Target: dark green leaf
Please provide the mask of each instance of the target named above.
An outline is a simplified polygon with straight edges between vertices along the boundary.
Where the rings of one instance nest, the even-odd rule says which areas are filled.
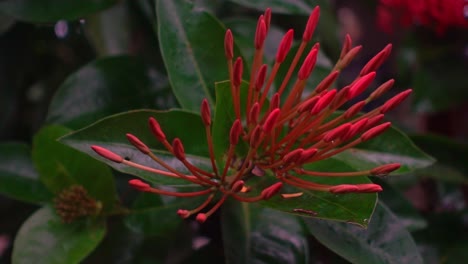
[[[366,227],[373,211],[378,197],[375,193],[369,194],[359,194],[355,193],[343,194],[338,195],[327,192],[314,191],[302,189],[283,187],[281,193],[293,193],[302,192],[303,194],[299,197],[285,199],[277,195],[266,201],[260,203],[264,206],[288,213],[307,217],[311,217],[353,223]],[[330,158],[325,160],[305,165],[306,169],[318,171],[326,171],[333,167],[333,171],[340,172],[353,171],[353,168],[344,162],[334,158]],[[310,177],[304,176],[303,179],[322,184],[334,185],[341,184],[350,184],[371,183],[367,177]],[[266,182],[273,183],[273,178],[263,180]],[[262,186],[266,187],[268,185],[263,182]],[[262,177],[267,179],[267,176]]]
[[[0,12],[14,17],[20,20],[32,22],[53,22],[61,19],[72,20],[79,19],[86,15],[91,14],[109,7],[116,3],[118,0],[90,0],[72,1],[50,0],[34,1],[36,0],[6,0],[0,2]]]
[[[59,126],[49,126],[42,129],[34,138],[33,150],[32,154],[34,163],[39,173],[41,181],[46,185],[48,189],[55,193],[59,192],[65,188],[75,184],[82,185],[88,192],[90,196],[97,200],[102,202],[104,206],[104,210],[108,210],[113,207],[116,201],[116,192],[113,176],[109,168],[103,164],[57,141],[59,137],[71,132],[71,130],[67,128]]]
[[[171,102],[163,103],[160,102],[168,101],[164,89],[167,85],[167,80],[153,69],[146,67],[140,60],[127,56],[119,56],[99,59],[85,66],[72,75],[62,84],[50,105],[47,122],[63,124],[71,128],[77,129],[87,125],[109,115],[128,110],[142,108],[166,107],[171,106]]]
[[[301,225],[296,217],[256,206],[252,204],[234,202],[225,204],[222,210],[222,230],[226,259],[226,263],[308,263],[309,254],[307,241],[303,229]]]
[[[315,5],[312,4],[305,0],[286,1],[282,0],[260,1],[238,0],[229,0],[235,3],[262,11],[266,10],[267,8],[271,8],[273,12],[278,13],[288,14],[303,15],[309,15],[310,12]]]
[[[157,168],[161,168],[158,164],[139,151],[126,140],[126,133],[131,133],[138,137],[154,151],[156,155],[180,171],[186,172],[185,167],[169,152],[157,140],[150,131],[148,125],[148,118],[153,117],[157,119],[161,126],[169,141],[176,137],[180,138],[184,145],[185,151],[188,155],[188,158],[194,165],[211,170],[210,162],[208,158],[208,151],[204,126],[199,116],[189,112],[178,110],[165,111],[139,110],[122,113],[107,117],[85,128],[75,132],[62,138],[60,141],[91,156],[103,161],[117,170],[140,177],[148,181],[158,184],[187,184],[187,182],[172,178],[162,176],[137,169],[113,162],[100,157],[91,149],[91,145],[98,145],[106,148],[134,162],[151,167]]]
[[[376,209],[367,229],[363,229],[349,224],[312,219],[303,219],[310,232],[316,239],[336,253],[353,263],[370,263],[374,264],[387,263],[412,263],[410,264],[422,263],[422,259],[414,242],[412,237],[395,215],[383,204],[380,202]]]
[[[199,112],[201,102],[205,97],[213,106],[214,102],[214,88],[215,82],[225,80],[229,78],[223,44],[225,31],[220,22],[213,16],[202,9],[195,8],[191,2],[186,0],[159,0],[156,5],[157,17],[157,27],[161,50],[172,88],[181,106],[185,109]],[[240,54],[236,48],[235,53]]]
[[[32,163],[30,149],[27,145],[20,143],[2,143],[0,146],[0,193],[9,197],[23,201],[35,203],[39,203],[51,200],[51,194],[39,180],[39,177]]]
[[[71,224],[64,224],[61,220],[50,207],[43,207],[37,211],[28,219],[24,222],[17,235],[15,240],[13,249],[12,262],[17,264],[26,263],[46,263],[51,264],[55,263],[59,264],[66,263],[79,263],[100,243],[104,236],[106,231],[105,223],[100,220],[91,220],[75,222]]]
[[[184,221],[177,213],[178,209],[183,209],[190,210],[195,208],[204,201],[197,198],[171,198],[164,201],[159,195],[142,193],[136,200],[129,214],[125,219],[127,227],[134,231],[141,233],[147,236],[158,236],[162,237],[171,236]],[[183,188],[184,190],[178,189],[177,191],[183,192],[194,191],[192,190],[185,190],[188,188]]]
[[[412,170],[429,166],[434,162],[434,159],[422,151],[404,134],[399,130],[393,127],[381,135],[367,142],[358,145],[354,148],[339,154],[334,157],[348,164],[356,170],[363,170],[370,169],[377,166],[389,163],[399,163],[403,166],[395,173],[404,173]]]

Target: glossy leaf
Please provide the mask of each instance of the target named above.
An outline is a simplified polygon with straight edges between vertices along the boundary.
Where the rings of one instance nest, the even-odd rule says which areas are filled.
[[[261,205],[288,213],[306,217],[311,217],[353,223],[361,226],[366,227],[374,209],[377,199],[376,193],[364,194],[360,193],[334,194],[327,192],[314,191],[286,186],[282,188],[281,193],[295,193],[302,192],[301,196],[293,198],[285,199],[278,195],[274,196],[269,200],[261,202]],[[324,171],[332,169],[338,172],[353,171],[351,167],[345,163],[335,158],[331,158],[306,165],[305,168],[311,170]],[[342,184],[348,184],[371,183],[367,177],[311,177],[304,176],[303,179],[312,181],[317,183],[333,185]],[[264,176],[263,183],[258,184],[264,188],[277,181],[272,177]]]
[[[7,0],[0,2],[0,12],[11,16],[21,20],[32,22],[53,22],[61,19],[70,20],[74,20],[82,18],[82,17],[99,11],[107,8],[118,2],[115,0],[85,0],[68,2],[59,0],[44,0],[40,1],[30,0]]]
[[[10,142],[12,143],[4,143],[0,144],[0,193],[14,199],[34,203],[42,203],[50,200],[52,196],[50,192],[45,188],[44,184],[39,181],[39,177],[32,163],[30,149],[26,144]]]
[[[100,243],[104,236],[106,231],[105,223],[97,219],[96,220],[80,221],[69,224],[64,224],[60,218],[55,213],[51,207],[43,207],[37,211],[29,218],[24,222],[15,239],[13,249],[12,262],[17,264],[28,263],[55,263],[59,264],[66,263],[79,263]]]
[[[162,176],[130,167],[110,161],[99,156],[91,149],[91,145],[98,145],[106,148],[134,162],[151,167],[158,168],[162,168],[158,164],[139,151],[126,140],[126,133],[132,133],[150,147],[155,153],[159,157],[176,169],[180,171],[187,172],[182,163],[164,148],[151,133],[148,126],[148,121],[149,117],[154,117],[160,124],[170,143],[174,137],[180,138],[183,144],[189,160],[195,165],[206,168],[211,170],[210,162],[208,158],[208,149],[206,143],[205,129],[199,115],[180,110],[163,111],[143,110],[136,111],[131,111],[107,117],[89,126],[63,137],[60,141],[99,160],[104,162],[119,171],[140,177],[150,182],[158,184],[167,184],[184,185],[188,182],[172,178]]]
[[[229,78],[223,45],[225,30],[219,21],[213,16],[201,8],[195,8],[191,2],[186,0],[161,0],[156,1],[157,25],[157,29],[161,50],[173,91],[181,106],[185,109],[198,112],[203,99],[207,98],[212,105],[214,104],[214,88],[215,82],[224,80]],[[234,54],[240,54],[236,49]]]
[[[392,163],[399,163],[403,166],[391,175],[405,173],[415,169],[426,167],[430,165],[434,162],[434,159],[419,149],[408,137],[395,127],[390,127],[386,132],[371,140],[358,145],[354,148],[337,155],[334,157],[348,164],[356,170],[366,170],[383,164]]]
[[[194,198],[175,198],[164,201],[160,196],[153,194],[142,193],[136,200],[133,205],[129,215],[125,218],[125,222],[128,228],[136,232],[149,236],[167,237],[172,235],[184,221],[177,213],[178,209],[185,209],[190,210],[196,207],[204,201],[198,197]],[[192,188],[180,188],[176,191],[184,192],[193,191]]]
[[[167,80],[153,69],[148,67],[139,60],[129,56],[116,56],[99,59],[85,66],[67,78],[56,93],[50,105],[47,122],[62,124],[75,129],[81,128],[106,116],[128,110],[142,108],[165,108],[172,105],[164,90],[167,85]]]
[[[375,210],[374,215],[367,229],[363,229],[349,224],[304,218],[304,222],[312,235],[324,245],[347,260],[353,263],[370,263],[374,264],[379,263],[423,263],[417,247],[413,239],[402,223],[398,219],[385,205],[379,203]]]
[[[88,192],[90,196],[97,200],[102,202],[104,206],[104,210],[110,210],[114,205],[116,201],[116,193],[114,180],[110,169],[105,165],[57,141],[59,137],[71,132],[71,130],[67,128],[59,126],[48,126],[39,131],[34,138],[33,150],[32,154],[34,163],[39,173],[41,181],[46,185],[48,189],[55,193],[59,192],[65,188],[75,184],[82,185]]]
[[[240,203],[235,201],[229,204],[225,204],[222,210],[222,233],[226,259],[226,263],[308,263],[309,254],[308,249],[308,244],[302,226],[296,217],[284,214],[280,212],[260,208],[254,204]]]

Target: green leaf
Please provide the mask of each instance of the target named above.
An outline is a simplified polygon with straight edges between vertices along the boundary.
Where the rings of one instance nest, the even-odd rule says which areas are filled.
[[[177,179],[162,176],[152,173],[144,171],[110,161],[99,156],[91,149],[91,145],[98,145],[106,148],[134,162],[151,167],[162,169],[158,164],[139,151],[126,140],[126,133],[131,133],[135,135],[152,149],[158,157],[164,160],[174,168],[182,172],[187,172],[183,164],[174,157],[153,135],[150,131],[148,125],[148,117],[154,117],[160,124],[162,129],[166,135],[169,142],[176,137],[180,138],[183,144],[189,160],[196,166],[203,168],[211,169],[206,141],[205,129],[199,115],[181,110],[160,111],[146,110],[138,110],[123,113],[107,117],[89,126],[68,135],[60,139],[60,141],[99,160],[104,162],[119,171],[137,176],[150,182],[157,184],[166,184],[185,185],[187,182]]]
[[[51,194],[39,180],[39,177],[33,165],[30,155],[30,149],[26,144],[9,142],[0,144],[0,193],[14,199],[34,203],[40,203],[48,201],[51,199]]]
[[[402,223],[398,219],[385,205],[379,203],[375,210],[374,215],[367,229],[363,229],[349,224],[332,222],[313,219],[303,219],[309,231],[317,240],[336,253],[352,263],[360,263],[364,264],[369,263],[373,264],[386,263],[409,263],[414,264],[423,262],[416,245],[413,239]]]
[[[310,12],[315,5],[312,4],[305,0],[286,1],[282,0],[259,1],[239,0],[230,0],[231,2],[248,7],[258,9],[256,10],[263,11],[267,9],[267,8],[271,8],[273,12],[278,13],[286,14],[305,15],[309,15]]]
[[[362,143],[351,149],[334,156],[336,158],[346,163],[356,170],[366,170],[381,165],[389,163],[399,163],[403,166],[391,175],[405,173],[420,168],[426,167],[430,165],[434,162],[433,158],[422,151],[404,134],[399,130],[394,127],[392,127],[381,135],[367,142]]]
[[[128,228],[136,232],[138,232],[147,236],[154,236],[165,237],[172,236],[182,223],[184,220],[179,216],[177,214],[178,209],[185,209],[190,210],[195,208],[204,201],[199,198],[174,198],[163,201],[162,197],[154,194],[143,193],[138,196],[133,205],[129,215],[125,218],[125,222]],[[182,191],[180,187],[177,191],[183,192],[192,191],[186,188]]]
[[[52,22],[63,19],[68,20],[74,20],[79,19],[86,15],[94,13],[107,8],[111,6],[117,2],[117,0],[90,0],[72,1],[50,0],[44,0],[40,1],[32,0],[6,0],[0,2],[0,12],[14,17],[20,20],[31,22]]]
[[[68,224],[64,224],[51,207],[43,207],[37,211],[29,218],[24,222],[17,235],[14,242],[12,258],[12,262],[17,264],[28,263],[44,263],[51,264],[55,263],[59,264],[66,263],[79,263],[100,243],[104,236],[106,231],[105,223],[100,220],[89,220],[85,222],[81,221]]]
[[[160,0],[156,2],[157,22],[157,28],[160,45],[161,50],[173,91],[181,106],[185,109],[198,112],[202,101],[205,97],[213,106],[214,98],[214,85],[216,81],[224,80],[229,78],[223,44],[224,38],[225,30],[219,21],[213,16],[201,8],[195,8],[191,2],[186,0]],[[240,54],[236,47],[235,53]]]
[[[109,168],[103,164],[57,141],[59,137],[71,132],[71,130],[67,128],[55,125],[46,127],[40,130],[34,138],[32,157],[35,165],[42,181],[48,189],[55,193],[59,192],[65,188],[75,184],[82,185],[88,192],[90,196],[97,200],[102,202],[104,206],[104,210],[110,210],[114,205],[116,201],[116,191],[113,176]]]
[[[232,203],[226,203],[222,209],[222,233],[226,259],[226,263],[308,263],[309,254],[307,240],[302,226],[296,217],[259,207],[253,204],[241,203],[235,201]]]
[[[169,101],[163,97],[165,93],[164,89],[167,85],[167,80],[153,69],[149,68],[138,59],[128,56],[116,56],[99,59],[85,66],[67,78],[55,95],[51,103],[47,119],[47,123],[55,123],[62,124],[74,129],[81,128],[106,116],[128,110],[142,108],[152,108],[157,105],[162,108],[171,106],[164,103],[157,103],[160,101]]]
[[[303,216],[352,223],[365,227],[367,226],[377,201],[377,194],[373,193],[365,194],[361,193],[335,194],[327,192],[314,191],[286,186],[282,188],[281,193],[293,193],[302,192],[301,196],[289,199],[285,199],[278,195],[273,196],[270,200],[261,202],[261,205],[288,213]],[[354,171],[351,167],[342,161],[332,157],[325,160],[308,164],[303,168],[318,171],[329,171],[332,167],[334,171],[339,172]],[[302,179],[311,181],[322,184],[336,185],[341,184],[352,184],[371,183],[367,177],[315,177],[311,178],[303,175]],[[276,181],[266,175],[261,179],[266,182],[260,185],[264,188]]]

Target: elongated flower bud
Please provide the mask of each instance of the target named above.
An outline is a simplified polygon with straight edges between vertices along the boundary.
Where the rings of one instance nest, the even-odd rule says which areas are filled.
[[[328,89],[333,83],[337,78],[339,74],[339,71],[333,71],[318,84],[315,90],[316,93],[320,93],[323,91]]]
[[[240,180],[236,181],[233,185],[231,189],[231,191],[236,193],[241,191],[245,184],[244,181]]]
[[[274,126],[278,118],[280,113],[280,109],[278,108],[277,108],[270,112],[265,121],[262,128],[264,132],[264,133],[269,134],[274,127]]]
[[[263,86],[265,81],[267,69],[267,65],[265,64],[263,64],[259,69],[258,74],[257,72],[257,77],[255,81],[255,88],[257,92],[259,92]]]
[[[238,57],[235,62],[234,64],[233,75],[233,82],[234,86],[239,87],[241,83],[242,79],[243,69],[243,65],[242,58],[240,57]]]
[[[318,149],[316,148],[310,148],[305,150],[304,150],[299,158],[296,162],[296,163],[301,164],[306,162],[315,155],[318,151]]]
[[[392,47],[392,44],[388,44],[385,48],[371,59],[363,68],[360,73],[360,77],[367,74],[378,69],[388,57],[390,55]]]
[[[364,106],[365,106],[366,102],[364,101],[360,101],[352,106],[347,110],[346,110],[344,114],[343,114],[345,119],[347,119],[354,116],[355,115],[360,111],[361,111]]]
[[[145,183],[142,181],[138,179],[133,179],[129,181],[128,180],[129,185],[134,188],[140,191],[146,191],[151,188],[149,184]]]
[[[357,184],[359,194],[360,193],[373,193],[380,192],[383,190],[381,186],[376,184]]]
[[[342,184],[340,185],[334,186],[329,189],[329,192],[336,194],[352,193],[360,191],[359,190],[359,189],[356,185],[346,184]]]
[[[345,55],[343,59],[339,61],[339,63],[337,67],[340,71],[341,70],[347,67],[351,62],[357,55],[360,51],[362,48],[362,46],[360,45],[353,48]]]
[[[279,108],[280,106],[280,97],[279,93],[275,93],[272,97],[271,101],[270,102],[270,107],[269,105],[270,112],[276,108]]]
[[[270,27],[271,19],[271,8],[267,8],[264,13],[264,19],[266,27],[266,31],[268,32]]]
[[[384,123],[375,127],[374,127],[363,134],[362,133],[361,138],[364,142],[365,141],[369,140],[381,134],[391,126],[391,123],[389,122],[385,122],[387,123]]]
[[[355,83],[350,89],[347,98],[350,99],[351,99],[357,96],[363,92],[373,81],[375,79],[376,73],[374,72],[372,72],[362,77],[357,81]]]
[[[308,21],[306,25],[306,27],[303,34],[303,41],[305,41],[307,42],[311,40],[313,34],[318,23],[319,18],[320,14],[320,10],[319,6],[316,6],[311,13],[308,19]]]
[[[225,34],[224,44],[225,54],[226,58],[229,60],[233,59],[234,55],[234,51],[233,46],[234,48],[234,42],[232,33],[230,29],[228,29]]]
[[[303,63],[298,73],[298,78],[301,80],[306,80],[310,75],[315,65],[317,57],[318,51],[318,49],[313,48],[309,53]]]
[[[369,118],[367,123],[363,129],[364,130],[370,129],[378,124],[383,120],[384,116],[383,114],[380,114],[374,117],[370,118]]]
[[[255,47],[257,50],[262,48],[265,40],[266,38],[267,30],[265,21],[263,16],[262,14],[259,18],[257,25],[257,29],[256,30],[254,43]]]
[[[368,123],[369,118],[364,118],[360,120],[353,124],[352,125],[348,131],[341,139],[344,141],[348,140],[352,138],[364,130]]]
[[[257,124],[258,122],[258,117],[260,110],[259,103],[257,102],[255,102],[251,108],[249,112],[249,122],[252,124]]]
[[[268,200],[269,199],[280,191],[283,185],[283,183],[282,182],[278,182],[274,184],[265,189],[261,192],[261,195],[264,200]]]
[[[336,89],[334,89],[329,91],[319,99],[319,101],[315,104],[310,113],[313,115],[320,113],[320,112],[328,106],[336,95],[337,92]]]
[[[175,138],[172,143],[173,151],[174,152],[174,156],[180,160],[185,160],[185,153],[183,145],[180,139],[179,138]]]
[[[306,111],[311,111],[312,109],[319,100],[320,98],[319,96],[315,96],[311,98],[302,103],[298,108],[298,113],[302,113]]]
[[[381,96],[383,94],[387,92],[394,84],[394,79],[391,79],[389,80],[378,87],[375,91],[371,93],[368,100],[372,100],[376,98]]]
[[[371,175],[379,176],[380,175],[386,175],[394,171],[399,169],[402,166],[398,163],[390,163],[392,164],[387,164],[379,166],[371,170]]]
[[[276,56],[276,62],[278,63],[282,63],[286,57],[291,47],[293,40],[294,34],[294,30],[290,29],[284,36],[280,43]]]
[[[346,34],[342,49],[340,55],[339,59],[343,59],[346,54],[351,50],[352,44],[352,40],[349,34]]]
[[[327,133],[322,140],[325,142],[330,142],[339,138],[348,132],[352,125],[349,123],[345,123]]]
[[[383,115],[384,114],[391,110],[401,103],[403,101],[412,93],[412,89],[408,89],[400,93],[393,97],[385,103],[382,107],[380,111]]]
[[[257,147],[260,143],[261,134],[262,130],[260,126],[258,125],[257,125],[252,132],[251,135],[249,143],[252,148],[253,148]]]
[[[112,161],[117,163],[121,163],[123,162],[123,158],[120,156],[111,151],[99,146],[94,145],[90,147],[96,152],[96,153],[105,158]]]
[[[205,126],[210,126],[211,124],[211,113],[209,104],[207,100],[205,99],[203,99],[201,106],[201,114],[202,120]]]
[[[132,134],[128,133],[127,132],[126,136],[129,142],[133,145],[140,151],[145,154],[148,154],[150,151],[147,145],[145,145],[142,141]]]
[[[151,131],[156,138],[161,142],[166,140],[166,137],[161,128],[158,122],[152,117],[150,117],[149,120],[149,126]]]
[[[231,128],[230,133],[230,144],[233,145],[237,145],[238,143],[239,138],[242,131],[242,125],[239,119],[235,120]]]
[[[299,159],[304,151],[301,147],[290,152],[285,155],[284,155],[282,159],[285,164],[287,164],[295,162]]]

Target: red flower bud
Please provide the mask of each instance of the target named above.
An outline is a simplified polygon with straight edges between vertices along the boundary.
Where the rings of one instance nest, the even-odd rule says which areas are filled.
[[[257,124],[258,122],[258,117],[260,110],[259,103],[257,102],[255,102],[251,108],[249,112],[249,122],[252,124]]]
[[[254,42],[255,47],[257,50],[262,48],[265,40],[266,39],[267,29],[265,21],[263,16],[262,14],[259,18],[257,25]]]
[[[283,156],[282,160],[285,164],[289,164],[295,162],[301,157],[304,150],[301,148],[300,148],[292,151]]]
[[[381,192],[383,190],[381,186],[376,184],[357,184],[359,194],[360,193],[370,193]]]
[[[239,87],[241,83],[242,79],[243,69],[243,65],[242,58],[240,57],[238,57],[235,62],[234,64],[233,75],[233,83],[235,87]]]
[[[257,147],[260,143],[261,134],[261,130],[262,130],[260,126],[258,125],[257,125],[252,132],[251,135],[249,143],[252,148],[253,148]]]
[[[279,108],[275,108],[274,110],[270,112],[265,121],[262,128],[264,132],[264,133],[269,134],[274,127],[274,126],[278,118],[280,113],[280,109]]]
[[[351,61],[355,58],[362,48],[362,46],[360,45],[351,49],[344,57],[339,63],[339,69],[343,69],[348,66]]]
[[[296,162],[296,163],[301,164],[308,161],[311,158],[318,152],[318,149],[314,148],[309,148],[311,149],[307,149],[302,152],[300,157]]]
[[[362,141],[366,141],[371,139],[381,134],[391,126],[391,122],[387,122],[372,128],[363,134],[361,136]]]
[[[301,80],[306,80],[310,75],[315,65],[317,57],[318,51],[318,49],[314,48],[309,52],[309,53],[303,63],[298,73],[298,78]]]
[[[233,124],[230,131],[230,144],[233,145],[237,145],[238,143],[239,138],[242,131],[242,125],[239,119],[236,119]]]
[[[333,71],[318,84],[315,90],[316,93],[320,93],[323,91],[328,89],[333,83],[337,78],[339,74],[339,71]]]
[[[372,58],[363,68],[360,73],[360,77],[367,74],[378,69],[388,57],[390,55],[392,47],[392,44],[388,44],[385,48]]]
[[[400,93],[393,97],[384,104],[381,108],[380,112],[383,114],[384,114],[391,110],[397,106],[403,101],[412,93],[412,89],[408,89]]]
[[[372,72],[368,74],[364,76],[363,76],[355,82],[353,86],[351,87],[347,97],[347,99],[351,99],[357,96],[363,92],[373,81],[375,79],[376,73],[374,72]]]
[[[133,180],[129,180],[129,182],[128,182],[130,186],[140,191],[146,191],[151,188],[149,184],[145,183],[142,181],[138,179],[131,179]]]
[[[229,60],[233,59],[234,53],[233,48],[234,46],[234,42],[232,33],[230,29],[228,29],[225,34],[224,44],[225,54],[226,58]]]
[[[383,114],[380,114],[371,118],[369,118],[367,123],[363,129],[364,130],[370,129],[371,128],[375,126],[383,120],[384,116]]]
[[[270,107],[269,105],[270,112],[274,110],[275,108],[279,108],[280,106],[280,97],[279,93],[275,93],[272,97],[271,101],[270,102]]]
[[[150,151],[147,145],[146,145],[139,139],[135,136],[129,133],[127,133],[126,136],[129,142],[133,145],[140,151],[145,154],[148,154]]]
[[[341,137],[342,141],[345,141],[350,139],[357,135],[359,133],[363,131],[367,125],[369,119],[368,118],[364,118],[360,120],[353,124],[345,135]]]
[[[283,185],[283,183],[282,182],[278,182],[274,184],[265,189],[261,192],[261,195],[264,200],[268,200],[269,199],[280,191]]]
[[[345,123],[328,132],[323,138],[322,140],[325,142],[330,142],[334,140],[339,138],[344,135],[348,132],[352,125],[349,123]]]
[[[204,223],[207,219],[207,218],[206,214],[202,213],[199,213],[198,215],[197,213],[196,220],[197,221],[200,223]]]
[[[278,63],[282,63],[286,57],[291,47],[293,40],[294,34],[294,30],[290,29],[284,36],[280,43],[276,56],[276,62]]]
[[[359,189],[356,185],[346,184],[342,184],[340,185],[334,186],[329,189],[329,192],[336,194],[352,193],[360,191],[359,190]]]
[[[183,145],[180,139],[179,138],[175,138],[172,143],[173,153],[174,151],[174,156],[180,160],[185,160],[185,153]]]
[[[207,100],[208,99],[203,99],[201,106],[201,114],[202,120],[205,126],[210,126],[211,124],[211,113],[209,104]]]
[[[266,27],[266,31],[268,32],[270,27],[271,17],[271,8],[267,8],[264,13],[264,19]]]
[[[117,163],[121,163],[123,162],[123,158],[120,156],[106,149],[99,146],[94,145],[90,147],[96,152],[96,153],[105,158],[112,161]]]
[[[303,34],[303,41],[305,41],[307,42],[311,40],[313,34],[318,23],[319,18],[320,14],[320,10],[319,6],[316,6],[312,11],[310,15]]]
[[[345,55],[349,52],[352,46],[352,40],[349,34],[346,34],[345,38],[341,52],[340,57],[338,58],[343,59]]]
[[[394,171],[399,169],[402,166],[398,163],[390,163],[392,164],[387,164],[379,166],[375,168],[370,171],[371,175],[377,176],[382,175],[386,175]]]
[[[181,218],[185,219],[189,217],[190,215],[190,211],[182,209],[179,209],[177,212],[177,213]]]
[[[161,142],[166,140],[166,137],[161,128],[158,122],[152,117],[150,117],[149,120],[149,126],[151,131],[156,138]]]
[[[233,185],[231,189],[231,191],[236,193],[241,191],[245,184],[244,181],[240,180],[236,181]]]
[[[263,86],[265,81],[267,69],[267,65],[265,64],[263,64],[259,69],[255,82],[255,88],[257,92],[259,92]]]
[[[343,114],[345,119],[347,119],[354,116],[355,115],[360,111],[361,111],[364,106],[365,106],[366,102],[364,101],[360,101],[352,106],[347,110],[346,110],[344,114]]]
[[[371,94],[369,97],[372,99],[379,97],[390,89],[393,85],[395,81],[393,80],[395,79],[391,79],[381,85],[373,92]]]
[[[306,111],[311,111],[312,109],[319,100],[320,98],[319,96],[315,96],[307,100],[300,105],[299,105],[298,109],[298,113],[302,113]]]
[[[317,114],[319,113],[329,105],[334,98],[337,92],[336,89],[334,89],[327,92],[327,93],[320,97],[319,101],[315,104],[310,113],[313,115]]]

